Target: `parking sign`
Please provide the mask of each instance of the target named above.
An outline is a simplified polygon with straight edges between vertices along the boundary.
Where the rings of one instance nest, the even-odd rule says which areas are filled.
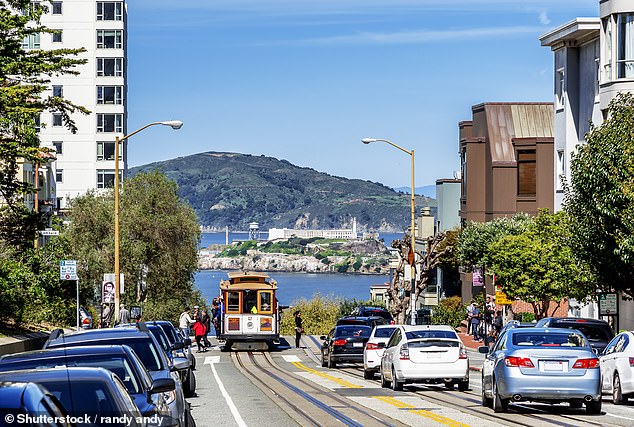
[[[77,267],[76,260],[60,260],[60,280],[72,280],[77,281]]]

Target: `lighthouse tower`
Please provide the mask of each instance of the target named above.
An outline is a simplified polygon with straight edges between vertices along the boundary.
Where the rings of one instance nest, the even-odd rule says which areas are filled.
[[[260,234],[259,225],[257,222],[253,222],[249,224],[249,240],[260,240]]]

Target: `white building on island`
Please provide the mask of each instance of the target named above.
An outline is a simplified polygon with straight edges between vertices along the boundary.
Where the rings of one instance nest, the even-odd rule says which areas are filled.
[[[358,238],[356,218],[353,218],[352,225],[352,229],[341,229],[319,230],[278,228],[270,228],[268,234],[268,240],[287,239],[292,237],[307,238],[312,238],[316,237],[330,239],[341,239],[352,240]]]

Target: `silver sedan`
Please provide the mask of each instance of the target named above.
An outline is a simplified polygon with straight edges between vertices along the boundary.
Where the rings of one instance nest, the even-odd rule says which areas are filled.
[[[508,330],[502,334],[490,350],[486,347],[480,347],[479,352],[486,354],[482,372],[482,405],[492,407],[495,412],[506,412],[509,402],[531,401],[551,403],[569,402],[572,408],[581,408],[585,402],[587,414],[597,414],[601,412],[601,378],[598,359],[584,335],[577,330],[553,328],[519,328]]]

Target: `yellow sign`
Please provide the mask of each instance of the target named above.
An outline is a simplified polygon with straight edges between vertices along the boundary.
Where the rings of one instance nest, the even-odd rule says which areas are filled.
[[[514,302],[510,300],[509,300],[504,292],[498,291],[496,291],[495,296],[495,303],[498,305],[510,305]]]

